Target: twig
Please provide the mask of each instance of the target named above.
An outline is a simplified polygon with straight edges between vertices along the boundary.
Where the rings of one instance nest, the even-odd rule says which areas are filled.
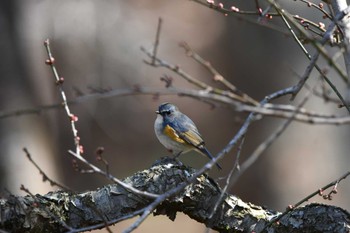
[[[298,24],[294,21],[292,16],[287,12],[283,10],[281,10],[281,8],[275,1],[271,0],[266,0],[271,4],[272,4],[279,13],[288,19],[298,30],[301,33],[309,40],[314,47],[327,61],[333,67],[343,80],[344,82],[348,82],[348,78],[346,74],[337,63],[334,62],[332,58],[328,55],[327,51],[326,51],[323,46],[329,39],[331,42],[332,35],[334,31],[337,26],[338,21],[342,19],[345,15],[349,13],[350,7],[349,7],[335,16],[332,22],[328,27],[327,31],[325,32],[323,37],[320,43],[315,42],[313,38],[309,36],[303,28],[303,27]]]
[[[343,107],[343,105],[339,99],[340,98],[331,97],[330,94],[331,90],[326,88],[328,87],[327,86],[324,79],[323,80],[322,76],[320,77],[321,81],[321,85],[320,83],[321,89],[319,92],[317,89],[313,89],[306,83],[304,85],[307,90],[311,90],[312,89],[313,95],[322,99],[326,102],[330,102],[338,105],[338,107]],[[294,74],[296,76],[300,78],[298,73],[295,70],[291,69],[290,69]],[[328,72],[324,68],[322,73],[326,74]],[[306,110],[302,108],[301,108],[298,110],[303,112]]]
[[[255,0],[255,6],[260,16],[262,15],[262,10],[259,3],[259,0]]]
[[[207,84],[198,80],[193,78],[192,76],[188,74],[184,71],[177,65],[173,65],[163,60],[161,60],[158,58],[153,57],[153,54],[145,49],[144,47],[141,47],[141,51],[142,51],[152,59],[154,58],[156,62],[155,62],[154,66],[152,63],[153,62],[144,61],[146,64],[157,67],[159,66],[167,68],[170,70],[171,70],[178,74],[182,77],[187,81],[192,84],[200,88],[207,90],[211,89]]]
[[[192,58],[197,62],[203,66],[210,72],[214,75],[214,81],[220,82],[225,86],[231,90],[231,91],[240,93],[240,92],[235,85],[231,83],[226,79],[211,65],[209,61],[205,60],[197,53],[184,41],[182,42],[181,43],[180,41],[179,46],[185,49],[186,55]]]
[[[211,92],[217,94],[224,95],[235,100],[239,102],[247,102],[246,100],[239,96],[229,91],[222,90],[218,88],[213,87],[197,79],[196,79],[189,74],[187,73],[183,70],[177,65],[175,65],[171,64],[166,61],[159,58],[156,58],[156,65],[151,65],[153,64],[147,61],[143,61],[147,64],[153,66],[158,67],[158,66],[166,68],[172,71],[177,74],[191,84],[192,84],[202,89],[203,89],[204,92],[209,93]],[[141,47],[141,49],[145,54],[151,58],[152,58],[152,54],[143,47]]]
[[[317,195],[321,195],[323,191],[333,186],[337,186],[339,183],[341,181],[345,179],[350,175],[350,171],[347,171],[344,175],[332,182],[315,191],[295,204],[288,207],[287,210],[277,217],[272,220],[269,224],[267,224],[263,230],[263,231],[273,224],[280,220],[283,216],[287,215],[290,211],[294,210],[295,208],[299,206],[303,203],[307,201],[313,197]]]
[[[310,124],[328,124],[332,125],[343,124],[349,124],[350,122],[350,116],[342,117],[337,117],[331,116],[327,117],[309,116],[305,114],[296,114],[294,120],[297,121]],[[258,113],[262,115],[269,116],[284,118],[288,119],[289,118],[294,114],[292,112],[288,112],[277,110],[268,109],[263,107],[256,107],[244,105],[237,109],[237,111],[251,112]]]
[[[331,20],[332,20],[333,17],[326,11],[324,10],[323,3],[315,4],[307,0],[299,0],[302,2],[306,3],[309,7],[313,7],[322,12],[324,15],[325,16]]]
[[[205,83],[198,80],[186,73],[177,66],[171,64],[157,57],[158,64],[156,66],[164,67],[171,70],[182,77],[187,81],[206,90],[203,94],[210,96],[216,100],[226,103],[231,104],[233,101],[227,101],[226,97],[232,98],[235,101],[241,102],[243,98],[237,98],[237,95],[229,91],[224,91],[210,86]],[[258,112],[262,114],[286,118],[290,118],[292,113],[286,113],[282,111],[267,110],[266,108],[262,108],[258,106],[250,106],[243,104],[235,104],[233,103],[237,111]],[[312,117],[310,118],[311,115],[307,114],[299,114],[295,116],[295,120],[303,122],[322,124],[331,124],[335,123],[331,119],[335,117],[330,117],[329,120],[320,119]],[[300,80],[298,84],[290,88],[288,88],[289,94],[294,94],[298,92],[298,89],[302,87]],[[309,68],[305,71],[304,77],[308,77],[318,56],[318,54],[314,62],[310,62]],[[340,97],[338,98],[342,99],[340,94],[335,87],[331,82],[328,83],[333,89]],[[336,119],[336,122],[343,124],[350,119],[346,118],[344,119]],[[146,55],[152,58],[152,54],[145,50],[142,46],[141,50],[146,53]],[[219,96],[217,96],[208,92],[216,93]],[[293,111],[297,108],[293,107]],[[145,63],[150,64],[149,61]],[[325,78],[326,81],[329,80]],[[270,104],[266,106],[271,106]],[[301,110],[302,113],[304,110]]]
[[[0,114],[0,119],[11,118],[9,117],[35,114],[40,114],[41,112],[53,109],[62,108],[62,104],[60,103],[58,104],[44,105],[31,108],[22,109],[9,111],[1,111]]]
[[[235,135],[224,148],[218,153],[216,157],[207,163],[207,166],[211,167],[212,166],[220,159],[232,149],[238,142],[240,140],[244,137],[251,123],[256,120],[257,113],[251,112],[248,116],[243,124],[239,130]],[[273,93],[265,97],[265,99],[260,102],[262,106],[267,103],[273,99],[286,95],[293,93],[293,89],[294,88],[290,87],[285,89],[284,89]]]
[[[46,174],[37,164],[32,158],[31,155],[27,149],[28,148],[23,148],[24,153],[25,151],[26,156],[31,163],[36,167],[42,176],[44,182],[47,181],[49,181],[50,185],[53,186],[57,186],[64,190],[68,190],[71,191],[71,189],[66,186],[55,181],[50,178]]]
[[[72,105],[93,99],[101,99],[121,96],[138,95],[174,95],[191,97],[203,101],[207,100],[229,105],[233,107],[236,111],[251,112],[255,112],[263,115],[289,119],[292,113],[297,108],[291,105],[265,104],[262,106],[256,106],[244,105],[243,103],[239,103],[224,95],[210,93],[200,90],[186,89],[171,87],[166,89],[162,88],[146,87],[141,87],[136,90],[135,88],[116,89],[102,93],[94,93],[78,97],[75,99],[67,102]],[[330,124],[338,125],[350,123],[350,117],[346,116],[346,117],[331,115],[327,115],[308,111],[302,108],[298,110],[298,115],[294,118],[297,121],[309,124]],[[22,110],[16,110],[12,112],[3,112],[3,115],[0,112],[0,120],[2,115],[7,117],[15,116],[19,111],[25,111],[21,113],[26,114],[36,112],[45,111],[45,110],[58,108],[60,105],[56,104],[50,105],[40,106],[36,108],[30,108]],[[284,95],[293,94],[290,92]],[[292,89],[291,87],[286,89]]]
[[[231,185],[233,185],[244,172],[255,163],[263,152],[271,146],[273,142],[275,142],[278,137],[284,132],[293,121],[295,117],[297,114],[297,109],[296,109],[289,119],[286,120],[276,131],[269,135],[269,136],[264,142],[260,144],[248,158],[240,167],[240,168],[233,178],[232,177]],[[309,92],[298,106],[298,108],[301,108],[307,101],[311,95],[313,91],[309,91]]]
[[[284,16],[294,27],[308,39],[317,51],[317,53],[321,54],[323,58],[325,58],[327,62],[331,65],[340,76],[343,80],[346,83],[348,79],[346,74],[337,63],[335,63],[329,55],[327,51],[323,46],[326,41],[330,40],[330,39],[335,28],[336,23],[347,14],[350,9],[350,7],[339,14],[334,18],[334,20],[329,26],[327,30],[322,39],[321,43],[315,41],[304,29],[304,28],[293,20],[293,16],[286,11],[281,8],[274,0],[266,0],[271,4],[272,4],[279,14]]]
[[[294,39],[307,57],[310,61],[310,63],[303,76],[301,80],[296,86],[296,88],[295,92],[292,97],[293,99],[296,96],[302,87],[306,82],[311,72],[313,67],[312,65],[314,65],[317,70],[322,77],[328,84],[333,90],[343,104],[343,105],[347,107],[348,112],[350,113],[350,107],[346,105],[346,104],[345,100],[337,89],[333,84],[328,78],[322,70],[316,63],[316,61],[319,55],[319,53],[317,53],[312,57],[306,49],[298,38],[294,31],[291,27],[285,16],[281,10],[281,17],[283,21],[292,35]],[[328,31],[324,34],[328,36],[323,38],[322,42],[323,44],[327,41],[324,39],[329,37],[327,33],[330,33],[333,29],[333,27],[328,27]]]
[[[162,18],[159,18],[158,21],[158,25],[157,29],[156,38],[155,40],[153,52],[152,65],[155,65],[155,60],[157,56],[157,50],[159,46],[159,41],[161,28],[162,22]]]
[[[109,225],[109,226],[125,220],[128,219],[132,218],[143,213],[145,208],[142,208],[142,209],[135,211],[122,217],[105,222]],[[68,233],[72,233],[89,231],[97,229],[99,229],[105,226],[105,223],[100,223],[101,224],[92,225],[94,226],[89,226],[81,228],[73,229],[67,232]]]
[[[298,15],[294,15],[293,18],[299,21],[299,22],[305,29],[310,31],[322,38],[324,33],[326,32],[325,25],[322,23],[316,23],[310,20],[305,18]],[[318,31],[315,30],[317,29]]]
[[[327,61],[328,63],[332,65],[337,72],[344,81],[347,82],[347,77],[346,73],[342,70],[340,66],[333,61],[329,56],[326,50],[318,43],[317,44],[310,35],[306,32],[305,31],[302,26],[297,23],[293,21],[293,16],[290,14],[284,11],[283,13],[288,20],[292,22],[293,26],[295,26],[311,43]],[[218,4],[219,5],[214,4],[214,1],[208,1],[204,2],[200,0],[192,0],[195,1],[195,2],[210,8],[214,10],[225,14],[226,15],[231,15],[236,17],[237,13],[242,14],[249,15],[247,14],[255,15],[259,15],[259,12],[249,12],[241,11],[237,8],[229,9],[223,8]],[[269,4],[271,4],[275,9],[279,9],[281,11],[282,8],[273,0],[267,0]],[[280,16],[280,13],[276,12],[278,13],[271,13],[267,14],[271,17],[274,16]],[[346,14],[348,13],[349,9],[347,9],[341,13],[343,14],[338,16],[341,18]],[[267,24],[258,24],[262,26],[266,25]],[[244,20],[246,20],[245,17]],[[336,18],[335,21],[337,21]]]
[[[331,187],[332,186],[338,186],[339,182],[345,179],[350,175],[350,171],[347,171],[345,174],[336,180],[324,186],[320,189],[312,193],[306,197],[295,204],[293,206],[294,208],[299,206],[303,203],[307,201],[311,198],[322,193],[319,191],[323,191]]]
[[[225,16],[229,16],[228,15],[232,16],[243,15],[247,15],[260,16],[261,14],[261,12],[257,9],[256,11],[252,11],[242,10],[232,5],[231,5],[228,7],[223,7],[225,6],[221,3],[215,4],[216,3],[212,0],[203,1],[201,0],[192,0],[195,2],[199,4],[203,5],[212,9],[218,12],[225,14]],[[274,12],[267,14],[271,16],[275,16],[279,15]]]
[[[134,193],[145,197],[152,198],[157,198],[159,195],[151,193],[145,191],[141,191],[125,183],[113,176],[111,174],[104,171],[87,161],[87,160],[80,155],[70,150],[69,149],[68,153],[86,165],[92,169],[91,172],[92,173],[96,173],[101,175],[105,177],[118,184],[124,188]]]
[[[71,113],[71,112],[68,105],[66,96],[62,86],[64,79],[61,77],[59,77],[57,70],[54,64],[55,60],[53,56],[52,55],[50,48],[49,39],[47,39],[44,44],[49,58],[46,60],[46,64],[50,65],[56,80],[56,84],[58,85],[61,95],[63,101],[63,105],[69,118],[70,118],[72,132],[73,132],[74,139],[74,143],[76,147],[76,158],[80,158],[82,162],[83,161],[87,162],[81,155],[83,152],[83,148],[81,144],[80,146],[80,137],[78,136],[78,132],[76,128],[75,123],[78,119],[78,117]],[[104,220],[105,228],[109,231],[107,232],[111,232],[111,231],[106,222],[106,220],[103,215],[99,211],[95,210],[95,212]],[[109,178],[112,177],[109,173],[108,168],[105,176]],[[34,164],[36,165],[31,159],[29,154],[27,150],[25,148],[25,151],[27,155]],[[149,193],[143,192],[142,193],[143,195],[147,195]],[[117,184],[119,184],[124,187],[121,181]],[[97,168],[90,164],[91,169],[92,168]],[[127,190],[129,190],[133,189],[129,187],[129,189]],[[67,229],[71,230],[73,229],[69,228]],[[125,184],[125,186],[129,186],[127,185]],[[46,176],[44,173],[43,174]],[[116,180],[118,179],[113,179]]]
[[[192,58],[207,69],[208,71],[212,73],[214,77],[213,76],[214,81],[220,82],[221,83],[228,88],[233,92],[232,95],[234,95],[237,100],[244,103],[249,103],[255,105],[259,105],[259,103],[255,100],[246,94],[241,91],[234,85],[222,76],[210,63],[210,62],[202,58],[199,54],[192,50],[192,49],[186,42],[182,42],[181,41],[180,46],[185,49],[187,55]],[[235,94],[234,93],[237,93],[237,95]]]
[[[331,66],[333,66],[336,71],[346,83],[348,79],[346,74],[337,63],[334,62],[327,52],[320,43],[316,42],[304,29],[303,27],[294,21],[292,15],[282,10],[282,8],[273,0],[267,0],[269,4],[271,4],[275,9],[280,12],[274,13],[269,13],[269,17],[283,15],[302,33],[311,43],[315,48],[326,60]],[[215,10],[216,11],[224,13],[226,15],[232,15],[236,17],[237,13],[244,14],[259,14],[259,12],[255,13],[249,12],[242,12],[237,8],[232,6],[230,10],[224,8],[220,3],[215,5],[215,2],[211,0],[205,2],[200,0],[193,0],[200,4]],[[341,15],[337,15],[332,23],[336,22],[349,12],[349,8],[348,8],[342,12],[341,11]],[[325,33],[324,38],[330,39],[330,33]],[[301,83],[295,89],[295,93],[297,93]],[[332,84],[332,89],[336,88]],[[313,65],[311,63],[310,70]],[[350,113],[350,106],[348,110]],[[341,96],[340,99],[344,99]],[[326,82],[330,83],[329,80]]]
[[[224,188],[223,188],[220,196],[216,202],[214,207],[208,218],[211,219],[217,210],[218,207],[224,197],[224,196],[228,189],[230,189],[231,185],[230,186],[231,182],[232,176],[236,170],[239,171],[240,169],[239,160],[241,153],[242,148],[245,141],[245,137],[243,136],[240,144],[238,147],[235,162],[228,175],[226,179],[225,185]]]
[[[238,171],[240,170],[240,157],[241,153],[245,140],[245,136],[243,136],[240,144],[238,147],[237,153],[234,165],[233,164],[233,168],[231,172],[231,173],[235,171],[235,170]]]
[[[103,156],[104,148],[102,147],[98,147],[96,151],[96,157],[97,161],[102,161],[104,164],[106,168],[105,171],[106,169],[106,173],[107,175],[111,174],[109,172],[109,165],[108,161],[104,158],[103,158],[102,154]]]
[[[62,104],[65,110],[67,115],[69,118],[71,123],[71,127],[74,139],[74,144],[76,147],[76,152],[79,156],[83,151],[83,147],[80,144],[80,137],[78,136],[78,132],[75,125],[75,122],[78,121],[78,117],[72,113],[71,113],[67,100],[66,95],[64,91],[62,86],[64,81],[64,78],[59,76],[58,72],[55,65],[55,60],[51,52],[49,39],[46,39],[44,43],[47,52],[48,58],[45,63],[50,66],[52,71],[61,95],[63,102]]]

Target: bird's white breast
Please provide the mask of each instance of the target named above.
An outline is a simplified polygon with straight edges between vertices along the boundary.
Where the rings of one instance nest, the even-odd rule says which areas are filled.
[[[189,148],[182,144],[171,139],[166,135],[164,134],[163,129],[163,118],[161,115],[157,115],[154,126],[155,133],[158,139],[164,147],[165,147],[174,154],[178,154],[181,152],[187,152]]]

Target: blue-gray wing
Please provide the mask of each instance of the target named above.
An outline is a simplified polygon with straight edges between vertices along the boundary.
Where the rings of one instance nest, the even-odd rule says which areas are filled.
[[[169,122],[169,125],[174,129],[181,139],[182,139],[188,143],[198,148],[203,145],[204,145],[204,142],[197,128],[191,119],[187,117],[188,116],[182,114],[181,116],[177,116],[179,117],[171,122]]]

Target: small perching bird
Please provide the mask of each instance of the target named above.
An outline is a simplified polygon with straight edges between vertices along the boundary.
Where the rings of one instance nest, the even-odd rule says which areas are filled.
[[[214,159],[210,152],[205,148],[205,143],[193,121],[187,116],[179,111],[179,109],[174,105],[170,103],[164,103],[159,106],[157,112],[156,110],[157,116],[154,126],[156,136],[163,146],[177,157],[181,154],[188,152],[192,150],[195,150],[206,156],[212,160]],[[221,170],[221,166],[216,162],[216,166]]]

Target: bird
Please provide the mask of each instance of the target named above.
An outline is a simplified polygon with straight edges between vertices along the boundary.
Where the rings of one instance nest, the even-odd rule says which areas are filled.
[[[202,137],[193,121],[186,115],[179,111],[178,107],[173,104],[167,102],[161,104],[156,112],[157,116],[154,125],[155,134],[162,145],[175,156],[175,158],[184,153],[194,150],[206,156],[211,160],[215,159],[214,158],[205,146],[205,143]],[[220,171],[222,168],[217,162],[216,165]]]

